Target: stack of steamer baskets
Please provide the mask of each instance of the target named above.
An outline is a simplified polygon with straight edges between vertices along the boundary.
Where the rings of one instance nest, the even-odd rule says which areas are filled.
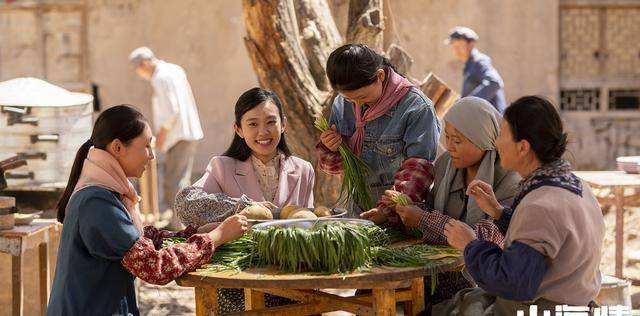
[[[93,105],[93,95],[71,92],[42,80],[34,78],[17,78],[0,83],[0,134],[2,138],[0,145],[0,158],[19,155],[27,160],[27,165],[5,173],[9,187],[14,186],[65,183],[68,178],[77,150],[91,136]]]

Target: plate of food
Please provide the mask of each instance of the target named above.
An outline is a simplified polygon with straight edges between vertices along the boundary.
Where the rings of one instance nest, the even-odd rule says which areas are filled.
[[[307,219],[330,218],[340,218],[345,216],[347,212],[345,209],[339,208],[330,208],[323,206],[317,206],[313,208],[307,208],[294,205],[289,205],[282,208],[270,209],[260,204],[254,204],[247,207],[243,210],[239,212],[247,217],[249,224],[254,225],[254,224],[295,219]]]

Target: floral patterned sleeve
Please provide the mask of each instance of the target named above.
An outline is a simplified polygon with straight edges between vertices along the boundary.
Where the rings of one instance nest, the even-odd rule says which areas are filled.
[[[320,142],[316,146],[316,152],[318,156],[318,165],[319,169],[330,175],[338,175],[342,174],[343,170],[342,161],[339,152],[333,152]]]
[[[156,250],[151,239],[144,237],[139,238],[122,260],[123,266],[131,273],[135,276],[147,282],[154,284],[163,285],[168,283],[185,273],[192,271],[201,265],[209,261],[214,250],[214,245],[212,240],[208,234],[194,234],[186,242],[173,245],[169,247]]]
[[[176,196],[175,205],[175,210],[178,217],[184,225],[192,225],[197,227],[214,222],[221,222],[228,217],[233,215],[240,211],[253,202],[251,199],[244,195],[239,198],[232,198],[222,193],[208,193],[199,187],[193,186],[189,186],[180,191]]]

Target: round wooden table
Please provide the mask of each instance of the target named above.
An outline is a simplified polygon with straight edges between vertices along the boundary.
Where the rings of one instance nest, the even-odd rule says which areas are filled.
[[[422,267],[401,268],[383,267],[376,267],[367,272],[327,275],[300,273],[285,273],[274,268],[260,268],[250,269],[240,272],[227,271],[223,272],[214,272],[203,269],[189,273],[175,280],[180,286],[195,287],[196,311],[197,316],[209,315],[212,310],[217,311],[216,288],[245,288],[245,307],[247,311],[236,315],[306,315],[341,310],[361,315],[396,315],[396,302],[405,302],[405,314],[415,315],[424,310],[424,285],[423,278],[432,274],[433,269]],[[439,264],[435,269],[440,272],[461,270],[464,262],[462,257],[450,257],[438,260]],[[268,308],[264,307],[264,293],[286,297],[298,301],[297,304]],[[317,289],[370,289],[372,293],[348,297],[343,297],[323,292]]]

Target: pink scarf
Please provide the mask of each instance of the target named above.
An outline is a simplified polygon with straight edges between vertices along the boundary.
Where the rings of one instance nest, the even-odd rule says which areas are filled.
[[[128,179],[118,161],[109,152],[96,148],[91,148],[84,162],[80,177],[72,195],[84,188],[91,186],[97,186],[120,193],[120,198],[129,213],[134,224],[141,235],[143,234],[143,229],[141,217],[137,204],[140,199],[132,184]]]
[[[364,140],[365,130],[365,126],[367,122],[372,121],[383,115],[397,103],[414,85],[405,78],[398,74],[391,68],[389,68],[387,77],[383,84],[382,95],[376,103],[368,108],[363,115],[361,106],[352,105],[354,110],[356,121],[356,130],[349,140],[348,145],[356,155],[360,156]]]

